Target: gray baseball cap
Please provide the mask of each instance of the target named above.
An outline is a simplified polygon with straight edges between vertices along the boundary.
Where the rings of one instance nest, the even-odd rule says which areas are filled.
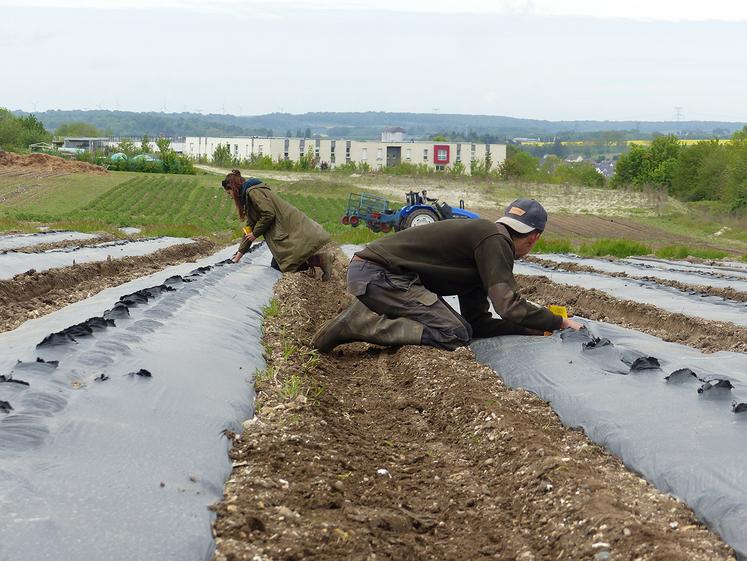
[[[501,223],[522,234],[528,233],[534,230],[544,231],[547,221],[547,212],[540,203],[533,199],[517,199],[509,204],[504,211],[504,216],[498,219],[496,223]]]

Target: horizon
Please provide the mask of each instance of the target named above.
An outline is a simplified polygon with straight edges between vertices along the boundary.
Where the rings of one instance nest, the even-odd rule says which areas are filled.
[[[239,115],[231,113],[202,113],[178,111],[166,111],[154,110],[144,111],[104,108],[88,108],[64,109],[56,108],[39,111],[30,111],[18,108],[5,108],[12,112],[20,112],[33,115],[51,112],[114,112],[140,114],[152,113],[166,115],[199,115],[205,117],[213,116],[243,118],[254,118],[272,115],[285,115],[297,117],[312,114],[360,114],[373,113],[396,114],[431,115],[475,117],[492,117],[553,123],[558,122],[578,123],[583,122],[615,123],[676,123],[680,124],[693,123],[714,123],[747,124],[747,121],[736,120],[732,121],[716,120],[674,120],[608,119],[547,119],[528,117],[517,117],[510,115],[470,113],[437,113],[406,111],[391,111],[373,110],[351,111],[307,111],[302,113],[278,112]]]

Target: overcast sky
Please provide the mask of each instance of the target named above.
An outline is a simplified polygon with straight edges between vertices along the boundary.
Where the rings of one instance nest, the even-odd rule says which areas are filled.
[[[674,120],[678,112],[683,120],[747,121],[747,2],[735,0],[613,0],[273,0],[269,3],[255,0],[0,0],[0,107],[25,110],[80,109],[221,113],[252,115],[274,112],[345,111],[398,111],[485,114],[555,120]]]

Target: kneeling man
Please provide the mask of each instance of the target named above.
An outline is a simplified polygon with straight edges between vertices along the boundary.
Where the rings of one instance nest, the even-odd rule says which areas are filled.
[[[514,260],[528,255],[541,235],[547,222],[547,213],[539,202],[529,199],[520,199],[511,203],[498,221],[453,219],[407,229],[375,241],[354,255],[348,268],[347,289],[357,299],[349,308],[327,323],[314,336],[312,345],[322,352],[329,352],[340,344],[359,341],[383,345],[423,344],[450,350],[466,345],[474,338],[483,338],[506,334],[540,335],[544,332],[565,328],[579,329],[581,325],[572,320],[562,318],[520,296],[513,274]],[[458,297],[460,314],[442,299],[450,294]],[[501,318],[494,318],[490,312],[488,298]]]

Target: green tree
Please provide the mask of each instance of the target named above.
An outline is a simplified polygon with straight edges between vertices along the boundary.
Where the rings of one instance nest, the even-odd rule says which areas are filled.
[[[304,138],[311,138],[312,136],[311,128],[307,127],[304,133]]]
[[[160,137],[155,141],[159,151],[162,155],[172,152],[170,144],[171,144],[170,139],[164,137]]]
[[[30,144],[41,142],[47,142],[51,141],[51,136],[45,129],[42,123],[34,116],[30,115],[23,117],[16,117],[8,109],[0,108],[0,147],[7,150],[26,150]]]
[[[229,144],[221,145],[223,144],[218,144],[213,153],[212,160],[213,163],[219,166],[230,166],[234,163],[232,158]]]
[[[57,127],[55,131],[55,136],[68,137],[100,137],[105,135],[96,127],[87,123],[77,121],[79,122],[74,122],[64,123]]]
[[[141,140],[141,144],[140,149],[141,153],[149,153],[150,151],[150,139],[148,135],[144,135]]]
[[[137,148],[131,140],[126,139],[121,141],[120,141],[116,148],[116,152],[121,152],[129,157],[137,153]]]
[[[511,145],[507,146],[507,154],[506,158],[499,168],[499,174],[504,179],[529,179],[536,175],[539,165],[539,160],[530,154]]]

